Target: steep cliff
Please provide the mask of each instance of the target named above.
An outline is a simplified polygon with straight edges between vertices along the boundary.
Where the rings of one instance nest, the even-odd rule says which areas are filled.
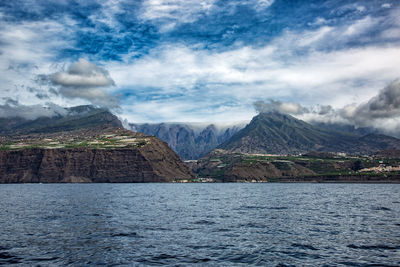
[[[182,163],[177,155],[170,149],[166,143],[154,137],[147,137],[143,135],[128,136],[125,131],[123,135],[100,135],[99,140],[105,136],[111,140],[101,142],[92,140],[76,147],[67,146],[52,148],[44,146],[39,146],[35,148],[7,149],[0,151],[0,183],[35,183],[80,182],[170,182],[176,179],[189,179],[194,177],[191,171]],[[119,144],[116,140],[122,140]]]

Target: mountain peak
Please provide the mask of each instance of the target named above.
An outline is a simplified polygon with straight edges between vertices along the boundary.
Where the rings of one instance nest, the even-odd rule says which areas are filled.
[[[290,115],[274,111],[261,113],[254,117],[246,127],[235,134],[226,142],[218,147],[232,152],[249,153],[278,154],[297,154],[306,153],[311,151],[344,152],[355,154],[369,154],[383,149],[390,148],[400,147],[400,140],[382,135],[374,135],[362,137],[348,133],[339,132],[323,129],[298,119]]]

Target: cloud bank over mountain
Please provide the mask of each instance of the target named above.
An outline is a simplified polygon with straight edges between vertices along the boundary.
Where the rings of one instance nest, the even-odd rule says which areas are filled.
[[[256,111],[260,113],[273,111],[296,116],[299,115],[299,117],[308,121],[330,123],[336,123],[352,125],[359,127],[371,127],[380,129],[387,133],[398,136],[398,131],[400,128],[400,80],[394,80],[378,92],[378,94],[366,101],[359,104],[355,103],[339,108],[335,109],[330,106],[317,105],[308,107],[304,107],[297,103],[283,102],[272,100],[265,102],[261,100],[254,102],[254,107]]]
[[[16,117],[23,118],[29,120],[33,120],[42,117],[47,117],[62,116],[66,115],[68,111],[64,108],[60,106],[56,105],[52,103],[47,103],[44,105],[23,105],[11,99],[9,99],[6,103],[0,106],[0,118],[11,118]]]
[[[275,100],[270,99],[268,102],[261,101],[261,100],[254,102],[254,107],[258,113],[274,112],[274,111],[282,113],[286,113],[294,115],[298,115],[300,114],[307,113],[310,111],[306,108],[301,106],[300,104],[287,102],[283,102]]]

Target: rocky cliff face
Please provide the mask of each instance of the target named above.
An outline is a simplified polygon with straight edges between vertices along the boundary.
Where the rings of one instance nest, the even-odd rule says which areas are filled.
[[[0,183],[47,183],[70,182],[170,182],[176,179],[189,179],[194,177],[191,171],[180,161],[178,156],[169,148],[167,144],[153,137],[151,141],[140,147],[134,147],[103,149],[87,147],[79,148],[71,148],[51,149],[41,148],[0,151]]]

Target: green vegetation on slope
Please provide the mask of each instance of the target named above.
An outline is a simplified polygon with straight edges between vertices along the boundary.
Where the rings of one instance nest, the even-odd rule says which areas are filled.
[[[141,147],[150,142],[153,137],[146,136],[121,129],[112,129],[109,133],[99,134],[91,134],[83,133],[75,134],[75,132],[71,133],[64,133],[59,135],[47,136],[37,135],[29,136],[29,138],[23,137],[17,137],[13,140],[9,140],[5,141],[0,144],[0,150],[16,150],[38,148],[52,149],[63,148],[69,149],[78,148],[96,148],[101,149],[131,147]]]

